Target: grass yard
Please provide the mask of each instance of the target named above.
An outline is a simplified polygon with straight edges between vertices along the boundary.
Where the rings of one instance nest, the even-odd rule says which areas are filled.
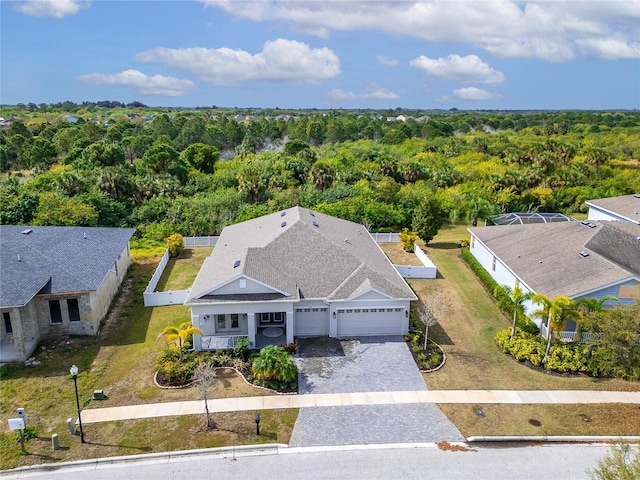
[[[156,291],[166,291],[185,290],[191,287],[203,262],[212,253],[213,247],[197,247],[183,250],[179,257],[170,259],[158,283]]]
[[[423,374],[429,389],[560,390],[607,390],[640,391],[640,383],[580,376],[551,374],[531,369],[502,353],[495,344],[494,337],[497,331],[510,325],[509,320],[499,310],[486,290],[459,256],[459,241],[470,238],[465,225],[445,225],[434,240],[424,250],[438,268],[438,277],[434,279],[411,279],[409,283],[421,300],[428,304],[440,322],[429,330],[429,337],[441,345],[447,356],[446,366],[436,372]],[[470,405],[440,405],[441,408],[465,435],[554,434],[637,434],[637,427],[640,423],[640,406],[608,405],[553,406],[547,405],[493,405],[481,406],[486,415],[482,418],[476,416]],[[383,249],[391,257],[402,251],[399,244],[383,244]],[[541,421],[541,427],[535,427],[527,422],[531,417]],[[591,421],[582,420],[581,414],[586,415]]]
[[[16,417],[16,408],[25,407],[28,425],[37,427],[36,437],[26,442],[27,455],[20,455],[20,444],[15,442],[15,434],[5,430],[0,434],[0,470],[34,464],[120,455],[232,445],[279,442],[288,443],[298,410],[282,410],[262,412],[261,436],[256,438],[253,413],[229,413],[212,415],[218,429],[205,431],[202,416],[173,417],[87,425],[85,429],[86,444],[69,434],[66,419],[77,417],[73,382],[68,372],[72,364],[79,366],[78,387],[82,404],[89,408],[200,399],[195,388],[177,389],[159,389],[153,382],[156,357],[165,344],[156,338],[166,325],[176,325],[189,320],[189,309],[183,306],[145,308],[142,303],[142,294],[159,260],[155,257],[135,257],[129,276],[112,306],[99,337],[72,337],[42,344],[34,354],[41,365],[27,367],[19,365],[3,367],[0,385],[0,420],[6,427],[8,418]],[[218,380],[209,393],[211,398],[269,395],[267,391],[246,384],[242,378],[231,370],[217,370]],[[90,401],[94,389],[103,389],[109,399],[102,401]],[[51,451],[51,436],[54,432],[59,435],[61,450]],[[201,251],[185,257],[190,261],[201,255]],[[177,277],[185,275],[176,267]],[[172,274],[167,282],[174,285]]]

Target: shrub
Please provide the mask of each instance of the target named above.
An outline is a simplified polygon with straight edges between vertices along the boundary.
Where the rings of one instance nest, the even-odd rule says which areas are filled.
[[[180,353],[179,348],[174,345],[163,350],[158,356],[156,360],[156,369],[164,378],[167,383],[175,386],[187,384],[191,378],[198,363],[196,352],[189,352],[180,359]]]
[[[184,248],[183,243],[183,237],[180,233],[175,233],[165,238],[166,246],[169,251],[170,257],[176,257],[180,255]]]
[[[414,246],[419,236],[414,232],[408,229],[409,228],[404,228],[399,235],[400,241],[405,252],[413,252]]]
[[[252,368],[253,375],[258,379],[267,381],[272,380],[290,382],[296,379],[297,373],[297,368],[295,363],[287,352],[282,347],[271,345],[262,349],[258,357],[253,361]]]
[[[249,341],[248,337],[243,337],[238,340],[234,346],[233,351],[233,355],[238,358],[246,359],[248,355],[249,349]]]

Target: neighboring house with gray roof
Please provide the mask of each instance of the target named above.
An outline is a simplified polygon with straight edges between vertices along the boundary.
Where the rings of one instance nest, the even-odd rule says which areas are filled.
[[[588,220],[613,220],[630,222],[640,225],[640,194],[632,194],[622,196],[590,200],[585,202],[589,207]]]
[[[0,230],[0,308],[3,317],[0,327],[1,337],[0,362],[23,361],[29,357],[41,340],[64,335],[95,335],[130,265],[129,240],[135,229],[77,227],[15,226],[1,225]]]
[[[259,348],[269,343],[292,343],[295,337],[314,336],[349,337],[379,335],[401,335],[407,333],[410,302],[417,299],[413,292],[365,228],[361,225],[294,206],[286,210],[226,227],[223,231],[211,255],[205,260],[184,304],[191,307],[192,324],[203,331],[203,336],[194,336],[194,347],[199,350],[231,347],[239,337],[248,337],[251,348]]]
[[[618,297],[622,304],[630,304],[640,298],[640,226],[630,222],[593,220],[580,222],[576,221],[555,223],[481,227],[469,228],[471,236],[470,251],[497,283],[511,287],[520,286],[525,292],[542,293],[551,298],[563,295],[575,300],[582,298],[600,298],[607,294]],[[525,307],[529,313],[539,307],[530,303]],[[576,325],[572,323],[565,325],[566,330],[573,331]]]

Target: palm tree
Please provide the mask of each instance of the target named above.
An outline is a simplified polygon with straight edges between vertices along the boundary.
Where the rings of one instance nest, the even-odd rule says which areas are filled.
[[[516,323],[518,316],[524,316],[524,306],[525,302],[532,299],[534,295],[532,292],[525,292],[518,286],[512,289],[505,285],[501,286],[496,286],[494,293],[496,297],[500,296],[500,289],[510,298],[513,303],[513,318],[510,339],[515,335]]]
[[[271,345],[262,349],[259,355],[254,361],[252,365],[252,370],[255,377],[261,380],[274,380],[286,382],[291,382],[295,380],[297,372],[295,363],[290,356],[281,346]]]
[[[620,300],[616,297],[612,295],[605,295],[600,298],[584,298],[580,299],[575,302],[575,307],[578,311],[586,313],[593,312],[599,312],[603,310],[604,304],[608,301],[612,301],[617,304],[620,305]]]
[[[178,326],[180,327],[171,326],[171,325],[165,327],[162,332],[158,335],[158,339],[164,337],[167,344],[174,343],[179,347],[179,357],[182,361],[182,349],[184,344],[190,336],[195,335],[193,334],[203,335],[203,332],[198,328],[193,326],[191,322],[184,322]]]
[[[560,295],[551,299],[546,295],[538,293],[532,296],[532,302],[541,305],[541,308],[533,312],[532,316],[543,320],[547,320],[547,344],[543,362],[547,361],[549,351],[554,332],[558,332],[562,327],[564,321],[577,314],[572,300],[565,296]]]

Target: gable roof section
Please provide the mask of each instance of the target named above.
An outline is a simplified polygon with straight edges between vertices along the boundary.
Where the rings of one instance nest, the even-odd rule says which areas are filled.
[[[520,280],[537,293],[542,293],[553,298],[558,295],[573,297],[633,278],[640,278],[640,239],[640,227],[627,222],[608,221],[590,221],[596,228],[591,228],[578,222],[483,227],[469,228],[470,233],[479,240],[515,274]],[[579,252],[586,252],[588,256],[582,257]]]
[[[297,207],[226,227],[223,231],[211,255],[205,262],[194,283],[186,303],[197,301],[206,292],[210,292],[228,280],[230,275],[244,274],[258,281],[288,293],[291,299],[307,298],[348,299],[361,292],[361,285],[368,280],[372,287],[393,298],[414,299],[414,294],[363,226],[351,222]],[[232,267],[240,259],[240,265]]]
[[[622,196],[590,200],[584,202],[589,206],[619,217],[636,224],[640,224],[640,194],[631,194]]]
[[[93,291],[98,288],[135,231],[134,229],[77,227],[13,226],[2,225],[0,229],[0,304],[4,307],[14,307],[26,305],[37,293],[58,294],[68,292]],[[27,234],[20,233],[26,230],[32,230]]]

